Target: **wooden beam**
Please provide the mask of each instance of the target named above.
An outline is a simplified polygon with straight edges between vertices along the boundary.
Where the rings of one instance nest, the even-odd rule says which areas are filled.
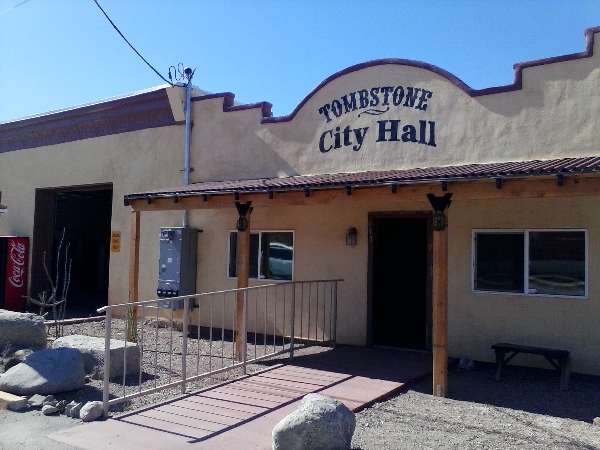
[[[139,273],[140,251],[140,223],[141,215],[140,211],[131,211],[130,228],[130,244],[129,267],[129,294],[128,296],[129,302],[134,302],[139,300]]]
[[[237,240],[236,263],[237,288],[245,288],[249,286],[250,266],[250,218],[252,209],[249,202],[244,204],[238,202],[236,205],[239,216],[237,226]],[[236,332],[235,347],[238,361],[244,360],[246,349],[246,303],[245,301],[246,291],[238,291],[236,297],[235,328]]]
[[[442,230],[433,230],[433,264],[432,309],[432,340],[433,362],[433,395],[444,397],[447,395],[448,384],[447,375],[447,360],[448,356],[447,347],[447,324],[448,306],[447,302],[448,240],[448,233],[447,227]]]
[[[140,227],[141,211],[131,211],[130,228],[130,244],[129,267],[129,284],[128,301],[131,303],[139,300],[139,280],[140,258]],[[136,342],[137,338],[136,326],[137,322],[137,309],[135,306],[131,312],[133,328],[127,331],[128,340]]]
[[[434,396],[446,397],[448,391],[447,368],[448,357],[447,346],[447,313],[448,309],[447,298],[448,266],[448,242],[447,219],[445,211],[451,204],[453,194],[449,193],[439,196],[429,193],[427,197],[434,211],[433,219],[432,292],[432,342],[433,364],[433,381],[432,392]]]
[[[519,198],[565,198],[583,196],[600,196],[600,177],[585,175],[565,177],[563,186],[557,186],[556,177],[540,177],[525,179],[503,178],[501,189],[497,189],[496,179],[477,181],[453,181],[449,188],[455,201],[466,200],[485,200]],[[329,204],[347,197],[346,190],[342,189],[308,190],[308,197],[304,191],[276,192],[275,198],[269,199],[268,193],[239,194],[240,201],[250,201],[256,206],[277,206],[287,205],[294,206],[324,204]],[[151,211],[230,208],[233,194],[220,195],[216,194],[211,196],[205,202],[201,195],[194,197],[180,197],[180,201],[176,204],[170,199],[154,199],[149,205],[144,199],[132,201],[130,205],[134,210]],[[374,187],[352,187],[352,198],[389,198],[395,190],[395,200],[412,199],[422,200],[427,193],[443,194],[441,183],[432,183],[396,185],[402,189],[394,190],[393,185]]]

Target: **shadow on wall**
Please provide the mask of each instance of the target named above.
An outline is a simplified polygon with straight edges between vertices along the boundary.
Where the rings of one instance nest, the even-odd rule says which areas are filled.
[[[525,411],[532,413],[590,422],[600,414],[598,406],[600,402],[600,376],[572,374],[569,390],[561,391],[559,387],[559,371],[525,367],[509,366],[504,369],[502,381],[496,382],[494,378],[495,372],[495,364],[476,362],[474,370],[466,371],[451,370],[449,374],[449,399],[472,402]],[[411,388],[415,391],[431,395],[431,378],[429,377]]]

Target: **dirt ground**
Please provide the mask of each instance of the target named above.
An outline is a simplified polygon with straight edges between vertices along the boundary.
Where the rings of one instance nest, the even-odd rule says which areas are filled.
[[[600,377],[573,375],[570,390],[560,392],[558,376],[555,372],[537,369],[510,367],[506,369],[504,380],[499,383],[493,380],[494,370],[493,365],[478,363],[474,370],[466,372],[452,371],[449,376],[450,395],[446,400],[431,396],[431,378],[424,380],[405,393],[367,409],[357,414],[357,426],[353,441],[354,448],[363,450],[388,449],[600,449],[600,426],[591,425],[593,418],[600,415]]]

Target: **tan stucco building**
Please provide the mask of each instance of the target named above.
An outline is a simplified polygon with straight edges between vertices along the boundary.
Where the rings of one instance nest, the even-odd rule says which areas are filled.
[[[107,280],[107,292],[97,289],[98,302],[121,303],[128,297],[130,210],[123,202],[140,210],[155,210],[141,221],[140,298],[156,297],[159,228],[181,224],[181,212],[161,210],[191,207],[190,225],[203,230],[198,241],[197,290],[208,291],[236,286],[231,269],[230,235],[238,217],[233,201],[253,201],[251,229],[259,242],[275,242],[287,251],[282,266],[257,254],[253,284],[269,279],[342,279],[337,319],[338,342],[359,345],[378,344],[426,350],[431,349],[432,302],[436,255],[433,250],[434,220],[427,194],[454,194],[447,215],[447,244],[448,354],[492,361],[491,344],[504,341],[569,349],[577,372],[600,374],[600,333],[595,319],[600,315],[600,177],[600,49],[599,28],[586,31],[587,46],[584,52],[515,65],[515,83],[475,91],[448,72],[425,63],[395,59],[367,62],[336,73],[315,88],[288,117],[271,117],[269,104],[235,105],[231,93],[194,96],[191,147],[192,185],[180,187],[183,162],[184,87],[164,87],[75,109],[0,124],[0,191],[8,212],[0,218],[0,233],[32,236],[31,293],[42,286],[41,257],[55,246],[58,222],[67,226],[74,217],[61,211],[68,207],[82,213],[77,198],[101,211],[107,206],[100,193],[109,192],[109,208],[103,215],[90,213],[77,227],[91,226],[107,254],[95,252],[97,281]],[[108,250],[111,233],[124,244]],[[102,261],[108,261],[106,277],[102,279]],[[81,287],[81,296],[93,295]]]

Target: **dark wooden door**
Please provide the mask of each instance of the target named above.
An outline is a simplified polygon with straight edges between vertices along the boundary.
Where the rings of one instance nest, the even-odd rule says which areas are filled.
[[[416,349],[426,349],[427,343],[428,270],[428,218],[420,218],[382,217],[371,220],[371,291],[372,343],[376,345],[393,346]]]

